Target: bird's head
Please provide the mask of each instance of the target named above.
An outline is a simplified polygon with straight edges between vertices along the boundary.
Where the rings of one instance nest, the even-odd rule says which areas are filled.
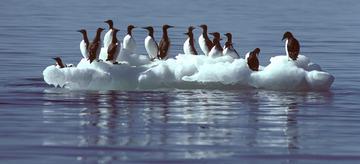
[[[168,28],[173,28],[175,27],[167,24],[166,24],[164,25],[163,26],[163,30],[170,29]]]
[[[141,28],[148,30],[149,32],[153,32],[154,30],[152,26],[148,26],[144,27]]]
[[[293,36],[291,32],[288,31],[284,33],[282,40],[286,39],[293,38]]]
[[[108,24],[110,29],[113,28],[113,21],[111,20],[105,20],[107,21],[103,21]]]
[[[216,32],[212,32],[214,33],[208,33],[213,36],[214,36],[214,39],[222,40],[220,37],[220,33]]]
[[[200,25],[198,26],[200,27],[204,30],[207,30],[207,25],[205,24]]]
[[[252,54],[256,54],[254,55],[258,56],[260,52],[260,48],[255,48],[252,52]]]
[[[76,31],[79,32],[83,34],[87,33],[86,32],[86,30],[85,29],[81,29]]]
[[[133,25],[128,25],[128,30],[130,30],[130,31],[135,28],[137,27]]]

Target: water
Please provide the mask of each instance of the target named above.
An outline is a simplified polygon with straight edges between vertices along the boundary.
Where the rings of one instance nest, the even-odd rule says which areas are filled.
[[[0,9],[0,53],[1,57],[0,76],[0,163],[120,163],[214,163],[315,163],[358,163],[360,159],[360,120],[359,103],[360,91],[358,67],[360,45],[360,34],[358,30],[360,26],[360,2],[356,0],[340,1],[292,1],[282,0],[269,2],[248,0],[240,1],[181,1],[169,0],[123,2],[112,0],[104,2],[79,0],[58,2],[45,0],[34,0],[30,1],[14,0],[1,4]],[[260,61],[264,66],[269,62],[269,58],[283,53],[282,33],[288,30],[293,32],[302,45],[302,53],[334,75],[336,79],[331,90],[327,92],[283,92],[259,90],[183,90],[171,89],[152,91],[69,91],[48,86],[43,81],[41,71],[52,62],[51,57],[60,56],[68,63],[77,63],[81,57],[78,46],[82,36],[75,31],[81,28],[89,29],[91,39],[97,27],[107,27],[102,21],[112,18],[123,36],[127,24],[134,24],[138,26],[155,25],[155,38],[160,39],[160,26],[165,23],[177,26],[169,32],[174,45],[173,54],[181,52],[187,26],[205,23],[209,25],[209,31],[232,32],[236,49],[242,54],[256,47],[261,47]],[[137,28],[134,32],[138,46],[138,53],[144,53],[143,40],[147,32]],[[200,34],[198,28],[194,35]]]

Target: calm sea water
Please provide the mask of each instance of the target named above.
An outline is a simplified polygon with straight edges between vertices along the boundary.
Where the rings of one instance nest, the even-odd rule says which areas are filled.
[[[233,0],[223,1],[186,1],[164,0],[149,1],[143,0],[122,2],[117,0],[101,1],[89,1],[13,0],[0,4],[0,163],[120,163],[224,163],[360,163],[360,74],[358,74],[360,57],[360,0],[351,0],[315,1],[311,0],[295,1],[282,0],[274,1]],[[209,25],[209,31],[232,32],[236,49],[242,54],[256,47],[261,47],[260,63],[266,66],[271,56],[284,54],[282,38],[284,31],[292,31],[302,44],[302,53],[334,75],[336,79],[330,92],[283,92],[259,90],[186,90],[169,89],[154,91],[71,91],[54,88],[45,84],[42,78],[42,70],[53,62],[51,57],[61,56],[66,63],[76,63],[80,60],[79,43],[82,36],[75,31],[83,27],[89,30],[91,39],[97,27],[107,27],[102,21],[112,18],[122,37],[128,24],[140,26],[153,25],[156,29],[155,35],[159,40],[161,24],[167,23],[177,27],[169,31],[172,40],[174,54],[181,52],[187,26],[205,23]],[[142,43],[147,31],[137,28],[134,32],[138,46],[138,53],[145,53]],[[197,28],[196,37],[201,32]]]

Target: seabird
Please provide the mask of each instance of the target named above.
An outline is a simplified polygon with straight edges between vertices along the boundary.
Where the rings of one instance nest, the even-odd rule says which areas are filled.
[[[213,46],[213,44],[209,38],[207,34],[207,25],[203,24],[198,27],[200,27],[204,30],[203,31],[201,35],[200,35],[198,40],[200,48],[201,48],[202,52],[206,55],[208,55]]]
[[[63,63],[60,57],[54,57],[56,58],[52,58],[54,59],[56,63],[55,64],[56,67],[59,68],[71,67],[74,65],[71,64],[68,66]]]
[[[109,25],[109,29],[105,35],[105,37],[104,35],[103,45],[106,50],[111,43],[112,41],[112,35],[114,27],[113,26],[113,22],[112,20],[103,21]]]
[[[118,40],[117,39],[116,35],[119,30],[115,28],[113,28],[112,42],[111,43],[108,47],[107,51],[108,55],[106,61],[112,61],[114,65],[118,63],[116,61],[120,51],[120,44]]]
[[[223,35],[227,36],[227,41],[224,46],[223,55],[228,55],[234,58],[235,59],[236,59],[240,58],[239,54],[237,52],[234,48],[232,42],[232,35],[231,33],[227,33]]]
[[[130,54],[134,54],[135,52],[136,47],[136,43],[132,35],[132,30],[137,27],[130,25],[129,25],[127,29],[127,35],[124,37],[123,42],[123,49],[124,49],[126,53]]]
[[[259,48],[255,48],[252,52],[250,52],[248,57],[247,59],[247,63],[250,69],[254,71],[258,71],[259,65],[259,61],[257,57],[260,52],[260,49]]]
[[[190,26],[187,33],[183,33],[188,36],[187,40],[184,42],[183,49],[185,54],[188,54],[197,55],[197,51],[196,51],[194,43],[193,32],[192,32],[195,27],[191,26]]]
[[[171,26],[166,24],[164,25],[163,26],[163,35],[161,41],[160,39],[159,48],[158,58],[161,59],[166,59],[167,56],[169,51],[170,45],[170,40],[168,36],[167,29],[172,28],[175,26]]]
[[[282,39],[283,41],[284,39],[286,40],[285,43],[285,49],[287,56],[293,60],[296,60],[298,57],[300,49],[300,45],[297,39],[293,36],[291,32],[285,32]]]
[[[101,48],[101,43],[100,38],[101,32],[105,29],[101,28],[98,28],[96,32],[95,38],[93,40],[89,45],[88,52],[89,50],[89,59],[91,64],[95,59],[98,60],[99,58],[99,56]]]
[[[146,37],[144,42],[145,48],[148,54],[151,61],[153,61],[156,57],[157,59],[157,55],[159,51],[159,48],[157,42],[155,40],[154,35],[154,31],[153,27],[149,26],[145,27],[142,28],[148,30],[148,36]]]
[[[89,57],[88,49],[89,47],[89,41],[87,35],[87,33],[85,29],[80,29],[82,30],[78,30],[78,32],[82,33],[83,39],[80,43],[80,49],[82,56],[86,59],[90,58]]]
[[[214,58],[222,56],[222,53],[223,49],[220,44],[220,39],[221,41],[220,34],[221,33],[216,32],[212,33],[208,33],[214,36],[213,41],[214,46],[212,47],[210,53],[209,51],[209,56]]]

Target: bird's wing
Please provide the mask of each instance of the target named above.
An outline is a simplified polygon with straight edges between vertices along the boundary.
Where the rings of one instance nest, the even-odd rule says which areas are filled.
[[[89,53],[92,54],[96,54],[97,50],[99,46],[99,43],[97,42],[93,42],[95,43],[90,43],[89,48]]]
[[[114,55],[116,51],[117,46],[114,44],[110,44],[107,51],[108,55],[107,60],[113,60],[114,59]]]
[[[233,46],[232,44],[231,46],[232,48],[236,54],[239,59],[240,57],[240,56],[236,50]]]
[[[248,64],[250,68],[251,69],[255,71],[258,71],[259,63],[258,59],[252,55],[250,55],[247,60],[248,62]]]
[[[169,47],[169,44],[163,40],[161,40],[159,46],[159,55],[162,59],[163,58],[165,57]]]
[[[215,45],[212,43],[213,42],[208,39],[205,39],[206,44],[209,50],[211,50],[211,48]]]
[[[195,55],[199,55],[198,54],[195,47],[195,40],[192,40],[192,42],[189,40],[192,51],[193,49],[193,54]]]
[[[291,58],[296,60],[300,50],[300,46],[298,41],[295,39],[289,40],[289,43],[287,45],[287,47],[289,55]]]
[[[90,63],[97,58],[97,53],[100,43],[98,42],[93,42],[95,43],[90,43],[89,48],[89,55]]]

